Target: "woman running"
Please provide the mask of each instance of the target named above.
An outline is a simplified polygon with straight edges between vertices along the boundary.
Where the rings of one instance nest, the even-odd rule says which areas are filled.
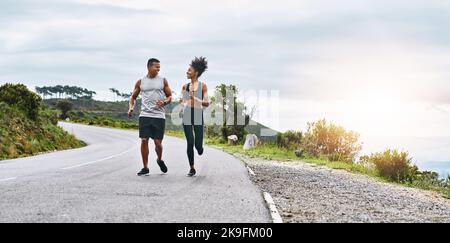
[[[209,100],[207,92],[207,85],[202,81],[197,80],[205,72],[208,67],[206,58],[202,57],[196,58],[191,63],[187,72],[187,78],[191,80],[188,84],[183,85],[181,102],[184,106],[183,115],[183,124],[184,132],[187,142],[187,153],[190,166],[190,170],[187,176],[191,177],[195,175],[196,171],[194,165],[194,145],[199,155],[203,155],[203,137],[204,129],[203,108],[209,107]]]

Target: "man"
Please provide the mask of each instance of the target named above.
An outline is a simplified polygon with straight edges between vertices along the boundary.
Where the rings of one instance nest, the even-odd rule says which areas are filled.
[[[163,151],[162,142],[165,130],[165,106],[171,102],[172,98],[172,93],[167,80],[163,77],[158,76],[160,69],[160,61],[154,58],[150,58],[147,64],[148,74],[144,77],[136,82],[130,101],[129,106],[128,116],[132,117],[134,110],[137,97],[141,94],[142,99],[141,106],[141,112],[139,118],[139,135],[141,139],[141,152],[144,168],[136,174],[139,176],[148,176],[149,174],[148,162],[149,148],[148,144],[150,138],[154,141],[156,154],[157,154],[157,163],[163,173],[167,173],[167,167],[162,159],[162,153]]]

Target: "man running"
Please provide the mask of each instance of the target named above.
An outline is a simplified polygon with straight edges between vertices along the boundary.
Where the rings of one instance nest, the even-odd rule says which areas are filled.
[[[142,99],[141,106],[141,112],[139,118],[139,135],[141,139],[141,153],[144,168],[136,174],[139,176],[148,176],[149,174],[148,162],[149,148],[149,138],[154,140],[156,155],[157,153],[157,163],[163,173],[167,173],[167,167],[162,159],[162,153],[163,151],[162,142],[165,130],[165,105],[169,104],[172,100],[172,92],[166,79],[158,75],[160,68],[160,61],[154,58],[150,58],[147,64],[148,74],[144,77],[136,82],[129,104],[128,116],[132,117],[134,110],[137,97],[141,94]]]

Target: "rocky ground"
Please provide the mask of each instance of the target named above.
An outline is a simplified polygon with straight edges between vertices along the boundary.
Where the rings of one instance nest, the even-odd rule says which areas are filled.
[[[444,198],[437,193],[378,181],[373,178],[366,176],[300,162],[287,162],[271,161],[235,155],[245,162],[256,174],[250,178],[262,191],[270,193],[284,222],[445,222],[450,223],[450,200]]]

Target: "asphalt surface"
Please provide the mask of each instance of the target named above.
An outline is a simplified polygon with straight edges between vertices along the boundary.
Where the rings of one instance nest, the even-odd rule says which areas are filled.
[[[189,169],[186,153],[186,140],[166,136],[163,142],[164,149],[163,157],[169,169],[168,174],[163,174],[156,163],[156,157],[153,144],[150,145],[150,177],[139,177],[135,175],[142,167],[140,152],[140,142],[137,132],[66,123],[59,123],[62,127],[89,145],[83,148],[44,154],[32,157],[0,161],[0,222],[180,222],[184,223],[195,222],[270,222],[270,216],[261,193],[251,181],[244,165],[234,157],[221,151],[206,147],[203,157],[196,156],[197,177],[185,177]]]

